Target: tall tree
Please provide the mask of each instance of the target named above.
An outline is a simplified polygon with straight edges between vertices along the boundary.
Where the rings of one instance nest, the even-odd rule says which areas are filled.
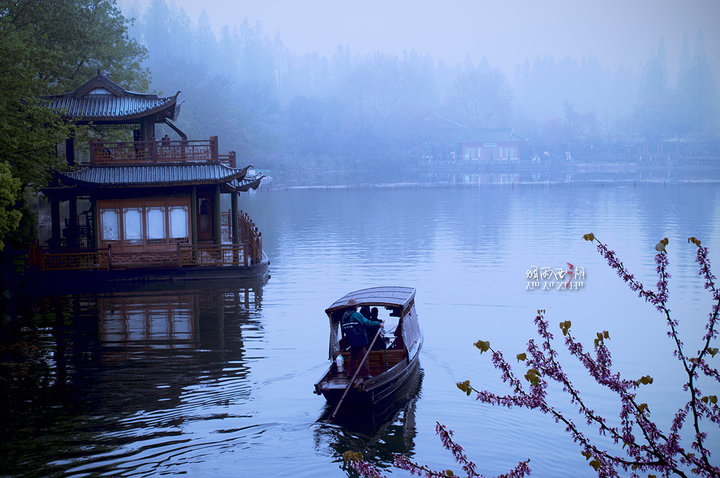
[[[636,122],[639,134],[647,141],[651,143],[656,143],[666,137],[669,129],[670,115],[670,100],[667,74],[666,57],[664,40],[661,36],[656,49],[651,54],[647,61],[642,75],[639,94],[639,103],[636,113]]]
[[[683,44],[677,86],[675,93],[675,118],[674,125],[679,136],[699,137],[718,136],[717,129],[719,125],[717,119],[720,107],[718,103],[718,92],[711,68],[705,52],[703,35],[700,30],[697,35],[694,54],[691,58],[689,43],[686,35]]]
[[[458,76],[451,94],[448,99],[449,114],[453,116],[456,120],[474,128],[509,127],[509,121],[512,116],[511,102],[512,94],[510,87],[505,77],[499,70],[491,68],[486,64],[479,67],[472,67]]]
[[[101,69],[110,74],[113,79],[128,88],[144,90],[147,86],[147,71],[140,67],[146,50],[127,34],[128,21],[121,15],[113,0],[0,0],[0,124],[0,161],[10,166],[10,177],[20,181],[20,191],[14,189],[17,208],[27,187],[39,188],[46,184],[49,167],[59,167],[55,152],[55,145],[64,139],[72,126],[62,121],[61,117],[43,107],[39,95],[63,92],[76,87],[93,76]]]

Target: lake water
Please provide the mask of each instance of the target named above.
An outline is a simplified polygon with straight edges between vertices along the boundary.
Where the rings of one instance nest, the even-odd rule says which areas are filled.
[[[597,331],[609,330],[615,367],[632,379],[649,373],[656,381],[639,392],[665,430],[683,398],[681,365],[674,359],[662,318],[627,288],[582,235],[591,232],[614,249],[642,282],[655,285],[654,247],[660,238],[669,237],[671,309],[679,317],[682,337],[689,351],[697,350],[712,301],[699,280],[689,236],[696,236],[710,247],[710,260],[720,272],[720,185],[716,183],[652,184],[580,184],[450,187],[398,187],[264,190],[241,198],[241,209],[248,211],[262,232],[272,276],[265,285],[205,284],[131,292],[38,298],[32,327],[22,331],[36,359],[33,366],[17,364],[12,375],[22,382],[7,395],[0,440],[0,473],[15,476],[149,476],[179,474],[194,476],[346,476],[341,453],[354,449],[382,468],[387,468],[395,452],[407,454],[433,468],[460,470],[434,433],[436,420],[448,426],[484,475],[496,475],[529,458],[534,476],[593,476],[592,470],[561,426],[540,412],[484,406],[457,389],[454,383],[467,379],[478,388],[507,392],[489,358],[471,344],[481,338],[512,359],[535,334],[533,319],[538,308],[545,309],[557,340],[560,321],[572,320],[572,331],[590,347]],[[328,323],[323,309],[348,291],[377,285],[403,285],[417,288],[416,304],[426,341],[419,360],[422,371],[412,397],[365,424],[336,424],[321,420],[326,411],[324,399],[311,391],[327,366]],[[614,397],[590,383],[577,363],[561,353],[566,368],[594,409],[615,419],[620,408]],[[527,270],[569,268],[584,272],[584,280],[567,290],[528,286]],[[550,399],[566,412],[572,407],[559,390],[553,390]],[[720,435],[710,428],[709,447],[720,453]],[[701,382],[708,393],[717,393],[717,384]],[[408,476],[405,472],[386,470],[394,476]]]

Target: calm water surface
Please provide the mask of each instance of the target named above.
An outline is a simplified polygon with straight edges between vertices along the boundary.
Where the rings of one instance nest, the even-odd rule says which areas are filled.
[[[652,374],[656,381],[641,392],[656,419],[666,427],[680,401],[681,370],[672,356],[661,318],[624,286],[582,235],[590,231],[613,247],[642,282],[655,284],[653,245],[668,236],[671,266],[671,308],[681,321],[682,336],[690,350],[697,348],[711,302],[698,279],[688,236],[697,236],[711,248],[711,262],[720,268],[720,186],[714,184],[594,184],[418,188],[410,187],[270,190],[244,197],[241,205],[261,228],[273,275],[267,284],[197,284],[185,289],[178,288],[39,298],[33,327],[24,332],[29,339],[40,340],[33,366],[16,366],[16,375],[26,381],[8,395],[9,411],[3,414],[0,473],[16,476],[144,476],[183,474],[194,476],[346,476],[341,453],[355,449],[384,469],[395,452],[409,454],[436,469],[459,469],[433,432],[436,420],[448,426],[485,475],[500,474],[528,457],[535,476],[592,476],[591,470],[561,427],[547,417],[531,411],[500,409],[481,405],[455,388],[455,383],[468,378],[476,387],[506,392],[486,353],[482,356],[472,343],[483,338],[513,358],[533,335],[535,310],[543,307],[554,330],[561,321],[572,320],[574,332],[590,345],[596,331],[609,330],[615,366],[630,377]],[[400,403],[367,423],[335,424],[324,421],[325,401],[311,391],[327,365],[328,324],[323,309],[347,291],[377,285],[405,285],[417,288],[417,309],[425,335],[420,375],[411,400]],[[576,290],[528,290],[527,270],[567,268],[569,262],[586,273]],[[595,410],[614,416],[620,410],[613,397],[589,383],[576,363],[566,359],[566,370],[580,385]],[[569,410],[569,402],[559,392],[552,396],[560,408]],[[720,435],[710,434],[710,448],[720,453]]]

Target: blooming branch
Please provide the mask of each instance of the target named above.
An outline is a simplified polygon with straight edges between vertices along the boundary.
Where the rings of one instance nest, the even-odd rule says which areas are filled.
[[[612,369],[612,355],[606,343],[611,338],[607,331],[598,332],[591,351],[587,351],[572,333],[570,320],[560,323],[565,345],[571,356],[580,362],[594,381],[616,395],[621,405],[618,427],[611,425],[609,420],[591,409],[579,389],[573,384],[561,366],[544,310],[539,310],[535,320],[539,340],[529,339],[525,352],[516,355],[525,368],[524,382],[515,372],[501,352],[492,348],[489,341],[478,340],[474,345],[483,353],[490,351],[492,364],[499,371],[501,380],[509,386],[510,394],[502,395],[474,388],[467,379],[456,386],[468,395],[474,394],[478,401],[498,406],[537,409],[563,424],[592,468],[602,477],[618,477],[620,471],[630,471],[632,477],[639,477],[641,472],[657,472],[663,475],[720,477],[720,468],[710,462],[710,453],[705,444],[707,435],[700,425],[709,423],[720,425],[720,409],[717,395],[703,395],[696,382],[700,374],[720,383],[720,372],[708,362],[720,351],[713,345],[717,339],[720,310],[720,294],[711,271],[707,248],[695,237],[688,238],[688,242],[697,245],[696,261],[705,287],[711,294],[714,301],[697,354],[690,356],[678,334],[679,322],[672,317],[668,307],[669,285],[667,238],[662,239],[655,247],[656,255],[657,290],[650,290],[634,277],[611,250],[591,233],[582,237],[597,244],[597,249],[628,287],[660,312],[667,327],[667,334],[674,342],[673,355],[678,358],[687,376],[683,389],[689,396],[676,413],[666,433],[650,417],[650,406],[637,400],[637,389],[653,383],[653,378],[648,375],[635,380],[624,378]],[[599,434],[609,436],[617,444],[622,444],[622,452],[614,452],[601,448],[565,413],[547,402],[548,382],[558,383],[586,425],[595,426]],[[436,422],[436,433],[469,478],[481,478],[475,464],[468,459],[462,447],[452,439],[453,431]],[[455,476],[450,470],[438,471],[417,463],[402,455],[395,455],[395,466],[429,478]],[[359,457],[350,464],[363,476],[377,478],[383,476]],[[521,477],[530,473],[529,460],[521,462],[503,477]],[[683,425],[691,424],[694,434],[689,446],[682,444]]]
[[[657,290],[650,290],[631,274],[615,253],[589,233],[583,238],[597,244],[597,249],[622,280],[641,298],[654,306],[663,316],[668,329],[667,334],[674,342],[674,354],[682,364],[688,378],[684,386],[690,398],[677,412],[668,433],[664,432],[650,417],[649,405],[637,401],[637,388],[653,383],[652,377],[645,376],[637,380],[626,379],[612,369],[612,355],[606,343],[610,338],[608,331],[599,332],[594,342],[594,353],[589,353],[570,331],[571,321],[562,322],[559,327],[565,337],[564,345],[573,357],[580,362],[595,382],[617,395],[620,403],[619,426],[612,426],[607,419],[592,410],[561,367],[543,310],[538,311],[535,321],[540,342],[529,340],[526,352],[517,355],[518,362],[525,362],[527,387],[518,379],[501,352],[492,349],[488,341],[475,342],[481,352],[490,351],[493,365],[499,370],[501,379],[508,384],[512,392],[505,396],[474,388],[467,380],[456,385],[468,395],[474,392],[478,401],[494,405],[537,409],[563,424],[599,476],[618,476],[619,470],[630,471],[633,477],[639,472],[655,471],[665,475],[685,476],[689,469],[699,476],[720,476],[720,469],[709,461],[710,453],[705,444],[706,435],[701,429],[701,421],[720,423],[720,412],[715,395],[703,396],[695,383],[699,372],[720,382],[720,373],[706,361],[719,351],[711,345],[717,337],[717,324],[720,313],[720,295],[711,272],[707,249],[695,238],[688,239],[698,247],[696,260],[700,267],[700,273],[715,302],[708,320],[701,350],[693,357],[689,356],[678,334],[678,321],[673,318],[668,307],[669,285],[667,238],[662,239],[655,247],[656,253]],[[599,435],[609,435],[615,443],[624,445],[622,454],[599,448],[583,430],[565,413],[547,402],[547,388],[550,381],[560,384],[586,425],[596,425]],[[690,418],[694,431],[694,438],[689,449],[681,444],[681,430]]]

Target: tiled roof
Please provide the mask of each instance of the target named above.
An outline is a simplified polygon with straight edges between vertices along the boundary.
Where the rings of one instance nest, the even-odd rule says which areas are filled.
[[[61,95],[46,96],[42,98],[47,100],[46,106],[80,122],[105,122],[110,121],[117,122],[137,120],[144,117],[153,115],[174,120],[179,112],[177,101],[178,95],[167,97],[158,97],[157,95],[132,92],[124,89],[98,72],[97,76],[83,85],[75,91]]]
[[[242,192],[247,191],[251,189],[256,190],[259,186],[262,180],[265,176],[256,174],[255,176],[235,179],[228,184],[230,188],[238,192]]]
[[[103,188],[136,186],[172,186],[206,184],[225,184],[235,180],[242,181],[247,171],[243,169],[233,169],[221,164],[187,164],[183,165],[129,166],[101,167],[89,167],[73,172],[58,173],[63,182],[91,187],[103,187]]]

